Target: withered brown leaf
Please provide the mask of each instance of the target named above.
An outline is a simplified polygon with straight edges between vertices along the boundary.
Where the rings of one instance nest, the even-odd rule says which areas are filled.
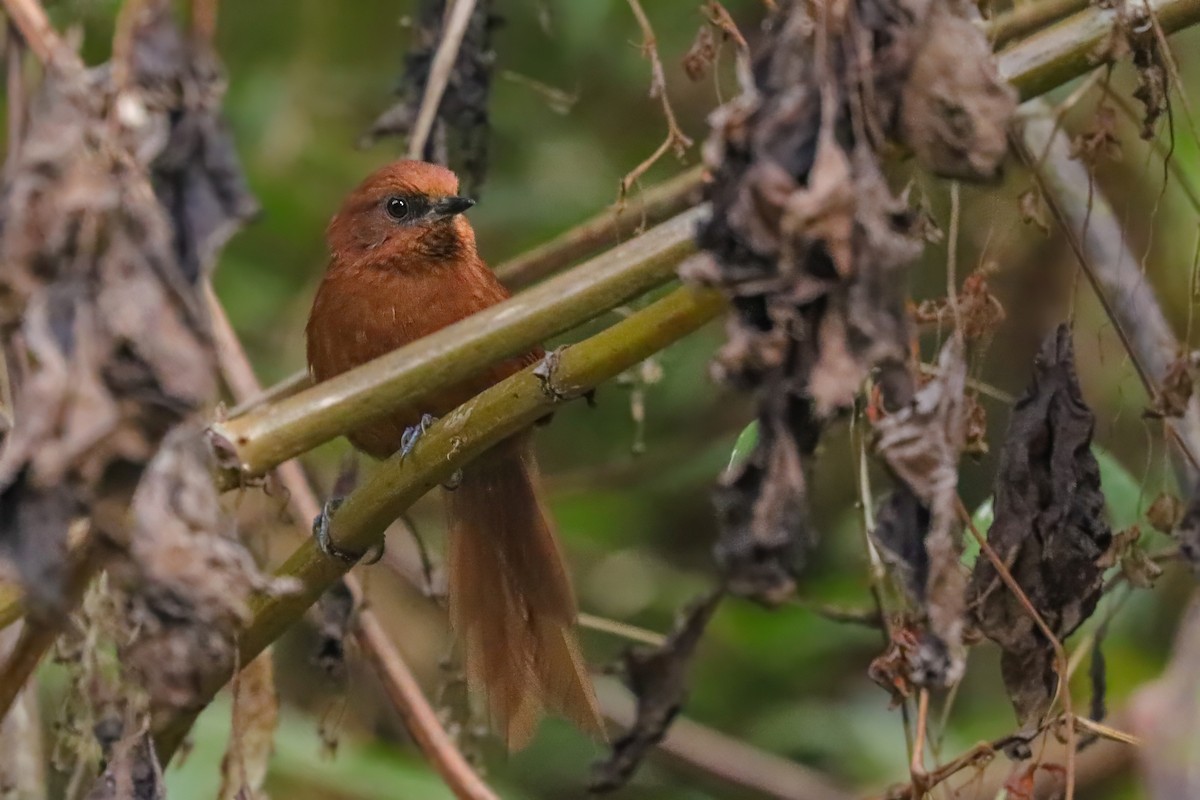
[[[965,400],[966,364],[963,340],[955,335],[943,347],[938,359],[938,374],[916,392],[908,404],[875,422],[876,449],[899,485],[881,512],[874,536],[904,577],[903,585],[928,622],[928,641],[922,642],[912,678],[917,685],[948,686],[961,677],[964,660],[962,640],[966,575],[961,565],[962,533],[958,517],[958,461],[965,442]]]
[[[995,520],[987,536],[990,544],[1051,631],[1062,640],[1093,613],[1101,593],[1103,571],[1100,565],[1114,538],[1106,518],[1099,468],[1090,448],[1094,424],[1094,416],[1084,401],[1076,377],[1069,328],[1063,324],[1047,337],[1037,357],[1032,385],[1015,404],[996,479]],[[1002,648],[1001,672],[1021,725],[1034,726],[1048,709],[1057,683],[1053,648],[1026,609],[1001,580],[989,558],[978,558],[970,581],[968,601],[977,628]]]
[[[624,676],[637,701],[636,717],[633,726],[613,743],[610,756],[594,765],[589,788],[595,792],[612,791],[624,785],[637,769],[648,750],[661,741],[683,705],[687,692],[686,681],[689,662],[709,621],[723,596],[719,589],[692,602],[682,613],[674,629],[660,647],[638,647],[626,652],[623,665]]]

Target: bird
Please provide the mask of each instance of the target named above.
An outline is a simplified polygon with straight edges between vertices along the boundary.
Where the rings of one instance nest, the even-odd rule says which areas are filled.
[[[600,740],[605,736],[595,694],[574,630],[577,612],[570,576],[542,495],[530,430],[506,439],[463,467],[456,487],[442,489],[447,522],[448,607],[451,626],[463,653],[467,682],[472,691],[484,695],[491,725],[512,750],[528,744],[546,711],[559,714]],[[326,229],[330,262],[316,292],[306,329],[307,359],[313,381],[322,382],[507,299],[510,295],[477,252],[475,234],[464,214],[475,202],[460,195],[458,178],[446,167],[417,160],[399,160],[376,170],[350,193]],[[491,386],[545,357],[537,346],[526,353],[496,363],[460,383],[436,392],[417,407],[404,407],[347,435],[358,450],[380,460],[407,450],[432,417],[444,415]]]

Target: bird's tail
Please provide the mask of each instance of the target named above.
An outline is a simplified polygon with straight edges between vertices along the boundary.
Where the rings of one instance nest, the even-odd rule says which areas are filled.
[[[469,686],[486,694],[492,722],[512,750],[529,742],[544,711],[557,712],[589,733],[602,737],[604,733],[594,691],[573,632],[577,612],[567,569],[539,495],[530,435],[524,434],[504,442],[464,469],[460,486],[445,493],[449,532],[448,555],[450,620],[463,647]]]

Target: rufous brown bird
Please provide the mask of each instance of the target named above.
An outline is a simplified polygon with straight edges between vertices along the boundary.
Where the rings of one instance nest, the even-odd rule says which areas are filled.
[[[590,733],[604,735],[593,689],[573,631],[577,611],[567,570],[542,500],[529,431],[502,442],[464,468],[457,488],[444,490],[447,523],[449,619],[462,645],[469,685],[485,693],[493,725],[512,749],[528,742],[545,710],[559,713]],[[458,180],[451,171],[433,164],[408,160],[393,163],[372,174],[351,193],[326,230],[331,262],[315,297],[307,328],[307,356],[314,379],[321,382],[502,301],[510,296],[478,254],[473,229],[462,213],[475,203],[458,195]],[[469,380],[436,393],[418,406],[402,409],[348,436],[357,448],[377,458],[387,458],[408,445],[426,413],[441,416],[502,379],[544,357],[541,347],[487,368]]]

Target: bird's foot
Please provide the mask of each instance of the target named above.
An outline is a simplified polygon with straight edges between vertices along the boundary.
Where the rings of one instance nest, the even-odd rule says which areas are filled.
[[[420,438],[427,432],[429,428],[437,419],[428,413],[422,415],[420,422],[416,425],[406,428],[401,438],[401,444],[400,453],[402,458],[407,457],[411,452]]]
[[[339,559],[347,563],[353,564],[362,560],[363,565],[371,565],[376,563],[382,558],[384,551],[384,546],[383,542],[364,553],[354,554],[339,547],[332,541],[331,530],[332,516],[344,502],[344,497],[339,496],[330,499],[324,504],[320,513],[314,518],[312,526],[312,533],[318,548],[325,555]]]

